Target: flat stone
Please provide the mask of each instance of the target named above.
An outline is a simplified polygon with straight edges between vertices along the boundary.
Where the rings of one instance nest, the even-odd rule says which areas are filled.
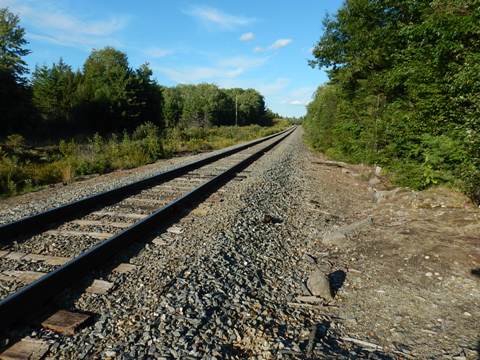
[[[137,267],[137,266],[132,264],[126,263],[122,263],[117,266],[117,267],[113,269],[113,272],[122,273],[127,273],[136,269]]]
[[[1,258],[8,254],[10,251],[4,250],[0,250],[0,258]]]
[[[24,338],[14,344],[5,350],[4,352],[0,353],[0,360],[38,360],[44,357],[44,356],[48,351],[51,345],[44,341],[28,338]]]
[[[113,283],[107,281],[95,279],[92,283],[86,290],[86,292],[90,293],[99,294],[106,294],[111,290],[114,285]]]
[[[183,229],[177,226],[172,226],[167,229],[167,232],[175,234],[181,234],[183,233]]]
[[[86,322],[90,317],[90,315],[63,310],[59,310],[54,314],[44,321],[41,325],[45,328],[52,331],[62,334],[67,335],[74,335],[76,330]]]
[[[191,214],[195,216],[202,217],[207,215],[209,210],[207,209],[209,208],[205,207],[200,206],[191,211]]]
[[[168,245],[170,242],[165,241],[165,239],[158,237],[152,240],[154,241],[152,241],[155,245],[162,246]]]
[[[313,296],[318,296],[328,301],[333,300],[333,297],[330,282],[328,278],[325,274],[318,270],[311,272],[307,281],[307,287]]]

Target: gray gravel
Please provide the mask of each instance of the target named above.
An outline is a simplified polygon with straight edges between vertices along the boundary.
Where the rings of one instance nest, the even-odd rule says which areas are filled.
[[[319,257],[312,257],[305,253],[305,244],[333,222],[341,224],[342,218],[308,211],[304,202],[306,163],[311,160],[301,140],[302,133],[300,129],[247,169],[248,177],[242,181],[232,181],[185,217],[176,226],[182,229],[181,234],[163,233],[147,245],[140,243],[128,251],[123,260],[139,266],[128,274],[98,273],[97,277],[116,283],[114,290],[109,295],[73,294],[63,300],[62,307],[95,313],[94,322],[71,337],[62,336],[37,328],[29,330],[25,334],[52,342],[49,358],[64,359],[95,358],[148,359],[293,358],[356,358],[387,359],[392,357],[341,342],[342,326],[327,306],[307,304],[298,301],[297,296],[311,296],[305,284],[310,273],[319,267],[329,272],[331,267]]]

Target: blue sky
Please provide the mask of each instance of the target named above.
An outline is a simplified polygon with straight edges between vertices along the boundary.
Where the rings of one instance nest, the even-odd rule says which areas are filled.
[[[193,83],[208,82],[224,87],[234,87],[255,88],[265,96],[268,107],[284,116],[299,116],[305,114],[305,105],[310,99],[317,86],[326,81],[327,77],[323,71],[310,68],[307,63],[311,56],[311,49],[322,33],[321,21],[326,13],[334,14],[343,0],[310,0],[284,1],[263,0],[221,1],[103,0],[0,0],[0,7],[7,7],[21,16],[21,24],[26,28],[29,47],[33,52],[26,60],[32,70],[36,64],[50,64],[61,57],[75,69],[80,68],[91,50],[109,45],[127,53],[131,66],[136,67],[145,62],[149,63],[154,72],[154,76],[160,84],[169,86],[181,83]]]

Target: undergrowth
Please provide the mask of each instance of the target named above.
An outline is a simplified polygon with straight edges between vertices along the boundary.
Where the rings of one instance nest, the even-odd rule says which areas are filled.
[[[84,143],[79,143],[73,140],[61,140],[58,145],[35,148],[27,146],[23,137],[15,134],[8,137],[4,143],[0,145],[0,196],[10,196],[36,190],[46,185],[57,183],[71,183],[76,177],[94,174],[102,174],[118,169],[128,169],[148,164],[160,159],[183,153],[192,153],[223,148],[242,142],[269,135],[284,129],[290,124],[286,121],[280,120],[270,127],[263,127],[256,125],[237,127],[232,126],[224,127],[172,129],[165,129],[162,134],[158,127],[151,123],[147,123],[137,127],[133,133],[113,134],[106,138],[96,134]]]

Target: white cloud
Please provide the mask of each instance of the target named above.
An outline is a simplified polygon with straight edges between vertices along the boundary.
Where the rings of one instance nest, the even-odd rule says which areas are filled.
[[[265,52],[271,50],[276,50],[284,47],[290,44],[293,40],[288,38],[284,38],[286,39],[279,39],[277,40],[269,46],[267,47],[260,47],[258,46],[254,48],[254,52],[258,53],[261,52]]]
[[[105,45],[118,45],[122,43],[112,37],[116,33],[126,27],[129,21],[129,16],[117,15],[101,20],[86,20],[68,13],[61,8],[56,2],[51,1],[33,2],[22,0],[0,0],[0,7],[9,7],[11,11],[19,15],[23,21],[31,25],[33,30],[26,35],[30,38],[67,46],[87,48]]]
[[[293,101],[289,101],[288,104],[293,105],[301,105],[303,106],[307,104],[305,103],[300,100],[291,100]]]
[[[263,95],[268,96],[274,95],[285,89],[290,82],[290,79],[286,78],[277,78],[275,81],[267,83],[261,84],[258,87],[258,89]]]
[[[153,68],[176,83],[195,83],[205,81],[211,81],[219,83],[227,80],[236,78],[253,68],[261,66],[269,60],[266,57],[260,58],[241,56],[219,59],[211,66],[196,66],[168,67],[162,66]]]
[[[252,32],[249,32],[242,34],[239,39],[244,42],[252,41],[255,37],[254,33]]]
[[[154,69],[166,76],[171,80],[177,83],[195,83],[205,81],[212,81],[219,78],[234,78],[240,75],[244,71],[239,68],[233,69],[229,69],[218,67],[199,67],[191,66],[189,67],[174,68],[172,67],[154,67]]]
[[[282,48],[286,46],[292,42],[292,39],[278,39],[269,47],[272,49],[278,49]]]
[[[268,61],[268,57],[253,57],[241,56],[232,57],[223,59],[217,62],[219,65],[227,67],[238,67],[248,69],[260,66],[264,64]]]
[[[316,89],[316,87],[310,86],[306,86],[304,87],[300,87],[293,90],[288,94],[287,98],[285,98],[282,102],[282,103],[291,105],[304,106],[308,105],[312,98],[312,96]]]
[[[146,55],[153,58],[160,58],[173,54],[174,52],[173,50],[156,47],[149,47],[143,51],[145,55]]]
[[[184,12],[185,13],[198,19],[203,23],[207,25],[213,25],[222,29],[229,30],[233,29],[250,24],[255,21],[255,19],[242,16],[233,15],[225,13],[218,9],[212,7],[204,6],[194,6]]]

